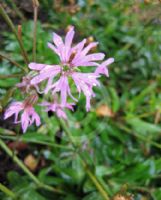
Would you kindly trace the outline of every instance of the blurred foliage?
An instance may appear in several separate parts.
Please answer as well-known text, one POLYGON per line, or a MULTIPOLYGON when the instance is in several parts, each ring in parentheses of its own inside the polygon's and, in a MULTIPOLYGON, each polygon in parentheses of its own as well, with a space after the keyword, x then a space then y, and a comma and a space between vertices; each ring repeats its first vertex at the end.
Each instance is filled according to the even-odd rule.
MULTIPOLYGON (((161 130, 160 121, 161 105, 160 82, 161 84, 160 70, 161 34, 161 25, 159 1, 119 1, 95 0, 64 1, 40 0, 40 15, 42 11, 46 15, 46 20, 38 23, 37 40, 37 62, 53 63, 57 62, 57 58, 50 49, 47 48, 47 42, 52 40, 52 31, 58 31, 61 35, 69 24, 75 25, 77 32, 76 41, 80 40, 84 37, 93 36, 93 39, 99 41, 99 50, 105 52, 108 57, 114 57, 117 62, 109 67, 110 77, 109 79, 103 77, 101 87, 96 89, 96 98, 92 103, 92 111, 87 114, 84 108, 84 98, 82 97, 74 113, 68 112, 68 123, 73 136, 79 147, 79 150, 86 159, 94 173, 105 187, 108 193, 115 199, 118 193, 125 196, 132 195, 125 199, 148 200, 161 200, 161 160, 160 156, 161 150, 161 130), (107 107, 100 116, 97 111, 103 105, 107 107)), ((55 199, 72 200, 101 200, 102 198, 90 181, 85 173, 79 158, 63 132, 54 116, 48 118, 47 114, 40 111, 42 119, 44 123, 37 131, 32 126, 25 135, 21 135, 19 139, 28 144, 30 151, 39 161, 43 160, 44 165, 40 166, 35 173, 40 180, 49 185, 61 187, 67 192, 66 196, 57 195, 38 188, 30 181, 28 177, 20 174, 14 170, 8 171, 5 183, 18 195, 18 199, 25 200, 47 200, 55 199)), ((15 60, 23 65, 23 61, 21 56, 19 47, 12 33, 8 32, 3 32, 3 52, 15 60)), ((20 80, 16 78, 0 79, 0 103, 6 106, 12 99, 13 93, 9 93, 15 83, 20 80)), ((24 45, 31 59, 32 57, 32 42, 33 22, 29 21, 22 24, 22 33, 24 45)), ((15 67, 5 60, 1 61, 0 74, 8 74, 21 72, 15 67)), ((11 128, 2 126, 1 137, 9 141, 17 140, 17 136, 9 136, 3 132, 11 128)), ((0 199, 5 200, 11 199, 0 192, 0 199)), ((19 98, 16 90, 14 92, 15 97, 19 98)), ((23 156, 27 156, 26 151, 23 156)))

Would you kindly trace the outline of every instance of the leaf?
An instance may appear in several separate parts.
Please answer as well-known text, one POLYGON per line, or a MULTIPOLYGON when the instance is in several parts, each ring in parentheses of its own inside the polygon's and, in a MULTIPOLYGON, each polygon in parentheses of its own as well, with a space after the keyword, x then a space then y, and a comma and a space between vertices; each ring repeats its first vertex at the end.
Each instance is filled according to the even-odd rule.
POLYGON ((39 175, 38 173, 39 180, 46 184, 51 185, 59 185, 59 186, 64 183, 64 180, 60 177, 58 177, 50 175, 51 173, 52 175, 53 169, 50 165, 49 167, 44 168, 40 170, 39 175))
POLYGON ((104 200, 102 196, 98 193, 97 192, 93 192, 90 194, 85 196, 82 200, 104 200))
POLYGON ((131 113, 135 111, 135 110, 138 106, 140 104, 143 102, 146 96, 147 95, 151 93, 156 88, 157 84, 154 82, 155 83, 151 84, 142 91, 139 93, 141 94, 139 94, 132 98, 132 99, 128 104, 128 109, 129 109, 131 113))
POLYGON ((159 188, 155 189, 152 193, 152 197, 155 199, 153 200, 160 200, 161 198, 161 188, 159 188))
POLYGON ((33 141, 42 142, 46 142, 44 141, 48 142, 52 142, 51 141, 50 137, 44 134, 36 133, 28 133, 21 136, 21 137, 23 141, 29 142, 33 141))
POLYGON ((46 200, 46 198, 45 198, 36 191, 32 189, 28 189, 30 190, 26 190, 21 196, 20 200, 31 200, 31 196, 32 198, 32 200, 46 200))
POLYGON ((120 101, 119 97, 115 88, 109 87, 108 89, 110 93, 111 97, 111 101, 112 107, 113 112, 117 112, 119 110, 120 106, 120 101))
POLYGON ((20 176, 17 172, 13 171, 10 171, 7 175, 7 177, 11 186, 12 187, 14 191, 18 193, 19 191, 21 192, 25 190, 26 190, 26 188, 32 187, 32 184, 28 182, 28 177, 22 176, 20 176))
POLYGON ((18 82, 16 78, 6 78, 8 79, 3 80, 5 79, 1 79, 0 82, 0 87, 4 88, 8 88, 12 87, 18 82))
POLYGON ((107 165, 107 167, 103 166, 96 166, 96 176, 100 176, 101 177, 106 175, 110 175, 112 173, 113 169, 109 169, 107 165))
POLYGON ((146 136, 150 135, 154 137, 154 138, 158 135, 154 135, 152 134, 159 133, 161 132, 161 127, 157 125, 144 121, 134 116, 133 118, 132 116, 127 118, 126 119, 127 123, 131 125, 136 132, 141 134, 144 135, 148 135, 146 136))

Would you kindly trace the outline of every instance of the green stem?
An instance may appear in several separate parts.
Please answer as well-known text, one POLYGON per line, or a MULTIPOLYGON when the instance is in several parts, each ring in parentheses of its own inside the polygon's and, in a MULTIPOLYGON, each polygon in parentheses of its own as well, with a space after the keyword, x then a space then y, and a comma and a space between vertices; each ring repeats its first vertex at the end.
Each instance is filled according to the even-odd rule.
MULTIPOLYGON (((91 172, 88 165, 80 153, 78 153, 79 156, 82 162, 84 168, 86 172, 89 177, 100 193, 105 200, 109 200, 110 199, 106 191, 103 186, 99 181, 95 175, 91 172)), ((74 140, 73 139, 72 135, 69 129, 66 125, 64 121, 60 119, 57 118, 59 122, 61 127, 62 127, 69 139, 71 143, 75 149, 76 151, 77 149, 77 145, 76 145, 74 140)))
MULTIPOLYGON (((49 142, 43 141, 39 141, 30 139, 26 139, 22 137, 21 136, 19 141, 24 142, 32 143, 36 144, 45 145, 53 147, 65 149, 72 150, 74 149, 72 147, 68 147, 63 145, 56 144, 49 142)), ((16 136, 7 135, 1 134, 2 130, 1 132, 1 127, 0 130, 0 138, 8 140, 16 141, 17 140, 16 136)), ((4 130, 6 130, 5 128, 4 130)))
POLYGON ((38 187, 43 188, 47 190, 62 194, 63 194, 65 193, 61 190, 56 188, 54 188, 39 181, 35 175, 30 172, 30 171, 23 163, 15 154, 13 158, 13 153, 3 141, 3 140, 0 139, 0 145, 1 147, 13 160, 28 176, 36 183, 38 187))
POLYGON ((24 68, 18 63, 14 61, 7 56, 0 53, 0 58, 8 60, 10 63, 19 68, 25 72, 26 72, 28 71, 24 68))
POLYGON ((9 17, 5 11, 1 4, 0 5, 0 13, 8 25, 11 29, 15 35, 20 47, 22 55, 24 59, 24 60, 26 63, 27 65, 29 62, 28 57, 26 52, 23 46, 23 44, 21 40, 18 35, 17 31, 14 25, 9 17))
POLYGON ((16 196, 11 190, 1 183, 0 184, 0 190, 6 194, 8 196, 12 197, 14 200, 16 196))
POLYGON ((37 28, 37 24, 38 10, 39 4, 38 0, 33 0, 34 15, 34 24, 33 39, 33 60, 35 63, 36 59, 36 40, 37 40, 36 36, 37 28))

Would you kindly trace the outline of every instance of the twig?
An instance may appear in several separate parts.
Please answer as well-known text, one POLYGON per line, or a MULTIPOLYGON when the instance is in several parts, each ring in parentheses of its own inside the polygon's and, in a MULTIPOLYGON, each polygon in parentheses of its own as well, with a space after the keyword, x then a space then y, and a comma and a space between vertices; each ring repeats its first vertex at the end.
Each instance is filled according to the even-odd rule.
MULTIPOLYGON (((110 199, 106 191, 103 186, 99 181, 95 175, 90 171, 92 170, 90 170, 88 165, 84 159, 81 154, 78 153, 79 156, 82 162, 84 168, 87 174, 93 183, 96 187, 97 189, 105 200, 109 200, 110 199)), ((76 150, 77 150, 77 146, 74 141, 70 131, 69 128, 68 128, 63 120, 57 118, 60 124, 60 126, 61 126, 68 137, 71 143, 75 149, 76 150)))
POLYGON ((13 160, 28 176, 35 182, 38 187, 46 189, 46 190, 61 194, 64 194, 65 192, 61 190, 50 186, 43 183, 39 181, 35 175, 30 172, 30 171, 23 163, 15 154, 13 158, 13 153, 3 141, 3 140, 0 139, 0 145, 1 147, 13 160))
POLYGON ((34 15, 34 24, 33 39, 33 60, 35 63, 36 59, 36 40, 37 40, 36 36, 37 28, 37 24, 38 10, 39 4, 38 0, 33 0, 34 15))
POLYGON ((14 199, 16 196, 11 190, 1 183, 0 184, 0 190, 3 192, 8 196, 12 197, 14 199))
POLYGON ((2 6, 2 4, 0 4, 0 13, 8 25, 11 29, 15 35, 20 47, 22 55, 26 64, 30 63, 29 62, 27 54, 23 46, 22 39, 21 41, 18 35, 17 31, 14 25, 9 17, 2 6))

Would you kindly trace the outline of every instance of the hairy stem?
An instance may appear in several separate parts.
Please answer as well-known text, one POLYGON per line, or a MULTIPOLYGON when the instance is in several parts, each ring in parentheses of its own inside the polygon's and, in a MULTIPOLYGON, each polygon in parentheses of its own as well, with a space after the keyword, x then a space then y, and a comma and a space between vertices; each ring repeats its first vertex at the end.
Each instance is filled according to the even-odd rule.
POLYGON ((34 15, 34 24, 33 39, 33 60, 35 63, 36 59, 36 43, 37 39, 36 36, 37 28, 37 24, 38 10, 39 4, 38 0, 33 0, 34 15))
POLYGON ((43 183, 39 181, 35 175, 30 172, 30 171, 23 163, 15 154, 13 157, 13 153, 3 141, 3 140, 0 139, 0 145, 1 147, 13 160, 28 176, 35 182, 38 187, 43 188, 49 191, 51 191, 57 193, 63 194, 65 193, 61 190, 50 186, 43 183))
MULTIPOLYGON (((89 168, 88 164, 86 162, 80 153, 78 153, 79 156, 82 162, 84 168, 87 174, 93 183, 96 187, 97 189, 105 200, 109 200, 110 199, 106 191, 103 186, 99 181, 95 175, 93 174, 89 168)), ((75 149, 76 151, 77 149, 77 145, 76 145, 74 140, 73 139, 72 135, 69 129, 66 125, 64 121, 60 119, 58 119, 59 122, 61 127, 62 127, 69 139, 71 143, 75 149)))
POLYGON ((26 64, 30 63, 29 62, 27 54, 23 46, 22 40, 19 38, 17 31, 14 25, 9 17, 5 11, 1 4, 0 5, 0 13, 8 25, 11 29, 15 35, 20 47, 22 55, 26 64))
POLYGON ((0 184, 0 190, 6 194, 8 196, 12 197, 14 200, 16 196, 11 190, 1 183, 0 184))

